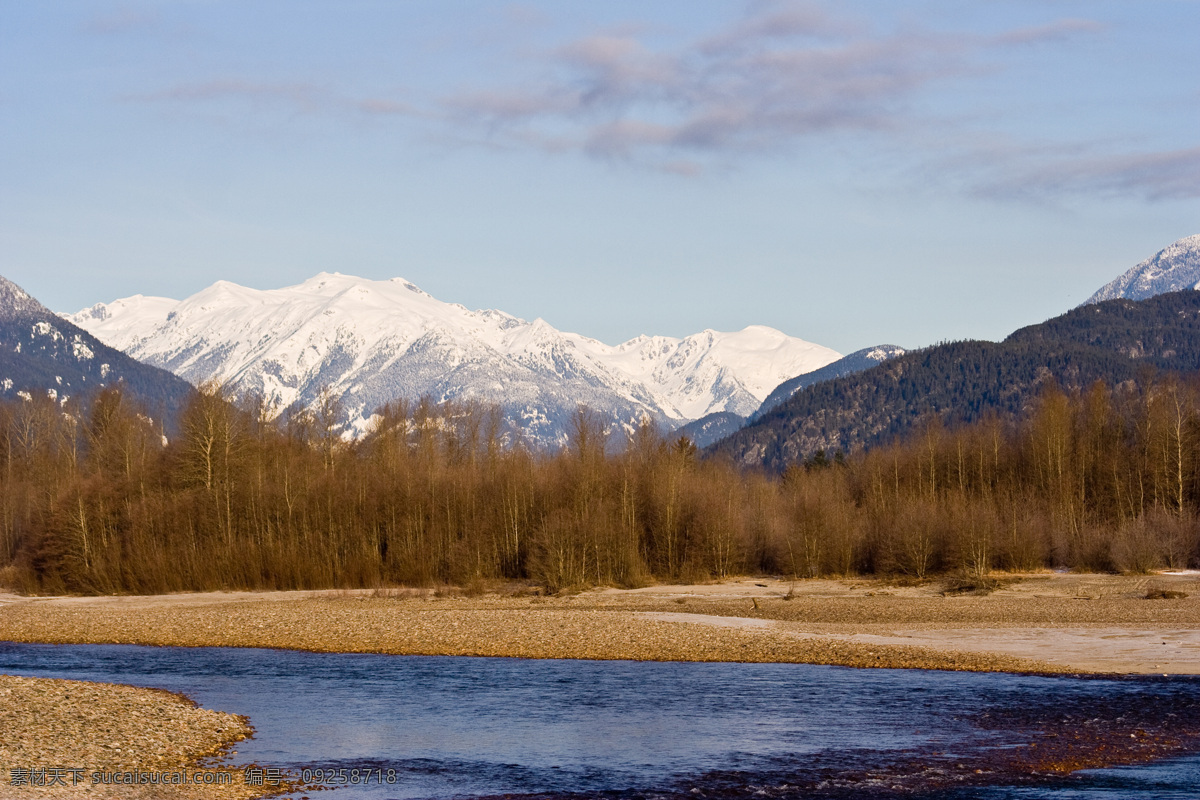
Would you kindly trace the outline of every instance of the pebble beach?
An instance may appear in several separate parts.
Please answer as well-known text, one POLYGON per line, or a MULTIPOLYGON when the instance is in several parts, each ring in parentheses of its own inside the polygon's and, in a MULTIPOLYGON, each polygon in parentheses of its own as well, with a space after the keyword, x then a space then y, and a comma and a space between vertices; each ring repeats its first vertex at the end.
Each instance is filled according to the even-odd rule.
POLYGON ((237 715, 199 708, 187 698, 163 691, 120 685, 0 675, 0 798, 52 798, 67 797, 147 799, 173 797, 199 800, 236 799, 261 795, 262 789, 245 785, 242 773, 218 766, 220 757, 254 732, 247 720, 237 715))

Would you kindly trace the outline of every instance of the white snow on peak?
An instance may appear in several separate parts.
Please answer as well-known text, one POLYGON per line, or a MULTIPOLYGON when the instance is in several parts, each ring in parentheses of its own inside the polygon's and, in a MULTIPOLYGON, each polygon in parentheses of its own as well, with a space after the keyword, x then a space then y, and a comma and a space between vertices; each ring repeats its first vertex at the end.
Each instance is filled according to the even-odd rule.
POLYGON ((1132 268, 1100 289, 1087 300, 1084 305, 1120 298, 1140 300, 1164 293, 1197 288, 1200 283, 1200 235, 1193 235, 1177 241, 1132 268))
POLYGON ((107 303, 100 303, 73 314, 59 314, 92 333, 103 341, 118 349, 126 350, 133 344, 138 333, 162 323, 178 301, 170 298, 147 296, 139 294, 107 303), (100 336, 93 332, 102 329, 106 335, 100 336))
POLYGON ((458 304, 441 302, 402 278, 374 280, 324 271, 297 285, 262 291, 222 280, 182 301, 136 296, 94 306, 66 317, 105 342, 147 362, 168 369, 194 383, 217 381, 236 392, 259 391, 280 410, 296 402, 312 405, 326 386, 342 397, 352 430, 362 430, 379 405, 401 397, 474 398, 502 404, 515 416, 534 421, 533 437, 559 441, 577 404, 585 404, 626 422, 646 415, 672 425, 724 410, 747 415, 782 381, 827 365, 841 356, 834 351, 756 324, 732 333, 707 330, 682 338, 642 335, 614 347, 575 333, 561 332, 541 318, 529 322, 497 310, 472 311, 458 304))
POLYGON ((840 358, 840 354, 830 349, 795 338, 769 327, 755 325, 730 333, 707 330, 679 339, 661 336, 640 336, 614 347, 575 335, 581 349, 648 386, 661 400, 669 415, 676 419, 693 420, 718 411, 731 411, 747 416, 782 381, 819 368, 840 358))

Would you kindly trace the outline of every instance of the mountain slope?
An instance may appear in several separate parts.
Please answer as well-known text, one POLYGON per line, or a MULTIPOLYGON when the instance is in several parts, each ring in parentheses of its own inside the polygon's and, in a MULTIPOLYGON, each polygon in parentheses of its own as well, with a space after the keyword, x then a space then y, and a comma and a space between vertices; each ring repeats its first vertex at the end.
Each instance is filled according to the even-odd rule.
POLYGON ((974 420, 989 412, 1012 415, 1028 407, 1045 381, 1052 380, 1067 388, 1083 388, 1100 379, 1111 385, 1136 378, 1147 368, 1189 372, 1200 368, 1200 293, 1189 291, 1156 296, 1144 301, 1116 300, 1081 307, 1048 322, 1018 330, 1001 343, 976 341, 956 342, 907 353, 864 372, 809 386, 752 424, 714 445, 708 452, 745 464, 779 470, 821 449, 853 451, 902 435, 923 419, 935 414, 950 422, 974 420))
POLYGON ((904 354, 906 350, 894 345, 883 344, 859 350, 816 370, 792 378, 782 383, 773 390, 749 419, 754 421, 784 402, 798 391, 811 385, 867 370, 887 360, 904 354))
POLYGON ((139 362, 100 341, 93 335, 52 312, 11 281, 0 276, 0 396, 15 396, 19 394, 48 393, 63 402, 69 397, 84 395, 97 388, 119 382, 155 417, 169 422, 194 391, 189 384, 168 372, 139 362))
POLYGON ((1135 266, 1125 273, 1100 289, 1086 301, 1085 305, 1118 298, 1141 300, 1160 294, 1200 287, 1200 235, 1194 235, 1177 241, 1135 266))
POLYGON ((630 423, 645 415, 669 428, 718 410, 749 414, 781 379, 823 366, 839 357, 834 351, 756 325, 735 333, 704 332, 681 339, 642 336, 616 346, 557 330, 540 318, 530 323, 497 310, 471 311, 460 305, 441 302, 404 280, 376 281, 325 272, 299 285, 264 292, 221 281, 183 301, 137 297, 94 306, 69 317, 104 340, 149 363, 165 368, 196 384, 213 379, 239 392, 258 391, 281 409, 294 405, 312 407, 326 387, 342 400, 350 427, 360 432, 369 427, 371 415, 383 403, 400 398, 476 399, 500 404, 530 437, 543 443, 562 442, 578 404, 589 405, 615 422, 630 423))
POLYGON ((906 352, 903 348, 892 345, 879 345, 874 347, 862 349, 818 369, 792 378, 780 384, 773 390, 752 415, 748 418, 728 411, 714 412, 681 426, 674 434, 688 437, 698 448, 705 448, 731 435, 749 422, 753 422, 788 399, 799 390, 814 384, 863 371, 906 352))
POLYGON ((729 412, 715 412, 683 425, 672 433, 673 438, 681 436, 689 438, 696 447, 703 449, 731 435, 742 427, 748 421, 745 417, 729 412))

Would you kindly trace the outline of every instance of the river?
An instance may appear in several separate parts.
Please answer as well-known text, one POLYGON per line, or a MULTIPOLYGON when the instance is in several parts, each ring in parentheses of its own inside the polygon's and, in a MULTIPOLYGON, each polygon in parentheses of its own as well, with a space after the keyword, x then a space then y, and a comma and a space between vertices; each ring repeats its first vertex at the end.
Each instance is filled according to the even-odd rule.
POLYGON ((184 693, 205 707, 248 715, 257 735, 238 745, 231 764, 254 763, 317 775, 355 769, 362 783, 321 794, 334 800, 511 796, 587 797, 900 797, 948 800, 1019 798, 1194 798, 1200 795, 1200 680, 1192 678, 1080 678, 901 670, 867 670, 792 664, 571 661, 338 654, 227 648, 162 648, 116 645, 41 645, 0 643, 0 673, 152 686, 184 693), (1062 774, 1056 768, 1105 765, 1062 774))

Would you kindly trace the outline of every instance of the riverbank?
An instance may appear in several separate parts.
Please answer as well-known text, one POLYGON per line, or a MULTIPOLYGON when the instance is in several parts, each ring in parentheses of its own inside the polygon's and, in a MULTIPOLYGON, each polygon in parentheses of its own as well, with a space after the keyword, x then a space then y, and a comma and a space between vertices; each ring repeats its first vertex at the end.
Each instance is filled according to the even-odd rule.
POLYGON ((156 800, 167 797, 182 800, 231 800, 261 796, 263 788, 244 785, 243 772, 221 767, 215 760, 254 731, 243 717, 200 708, 185 697, 160 690, 121 685, 0 675, 0 797, 21 800, 74 797, 121 800, 156 800))
POLYGON ((849 666, 1062 673, 1200 674, 1200 574, 1137 576, 1038 574, 1011 577, 1008 585, 987 595, 954 594, 938 583, 907 587, 873 580, 820 580, 793 582, 765 579, 742 579, 703 585, 594 590, 575 595, 540 597, 521 587, 472 597, 453 591, 404 590, 203 593, 140 597, 22 597, 0 594, 0 640, 58 643, 130 643, 154 645, 263 647, 338 652, 562 658, 816 663, 849 666))

